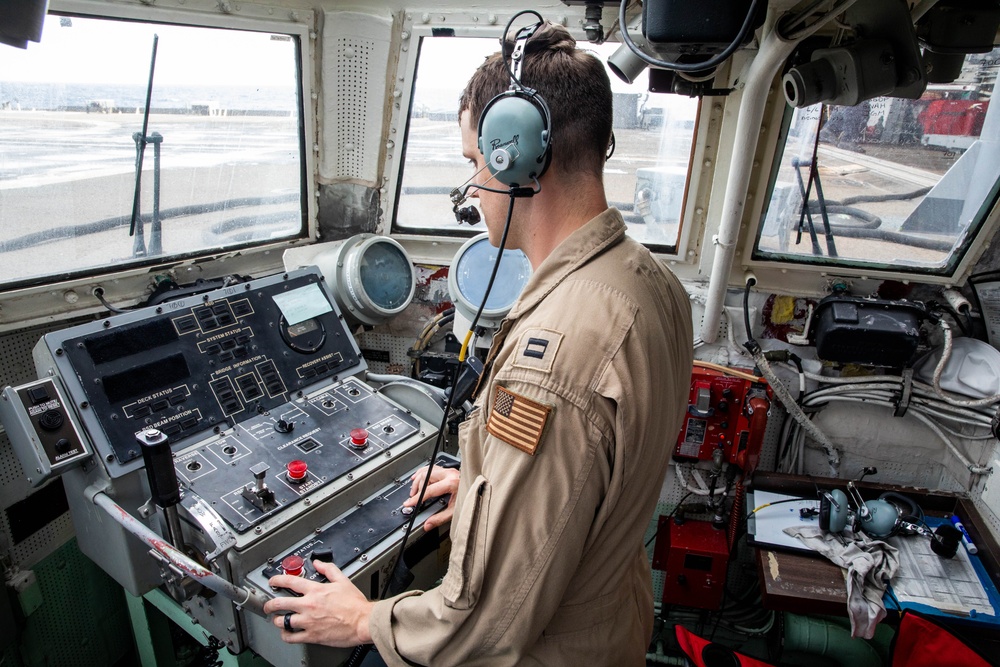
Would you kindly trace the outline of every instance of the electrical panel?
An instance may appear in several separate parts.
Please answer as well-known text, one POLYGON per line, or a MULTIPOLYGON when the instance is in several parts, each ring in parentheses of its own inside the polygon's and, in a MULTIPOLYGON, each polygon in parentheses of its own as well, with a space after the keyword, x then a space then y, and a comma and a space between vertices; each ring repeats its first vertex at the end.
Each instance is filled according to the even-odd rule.
POLYGON ((714 450, 721 450, 724 462, 738 465, 746 471, 756 468, 766 424, 766 413, 772 394, 770 388, 764 383, 730 375, 709 368, 695 367, 692 372, 688 406, 674 452, 674 459, 680 461, 712 460, 714 450), (760 409, 754 410, 755 397, 766 402, 760 409))
POLYGON ((62 392, 54 380, 47 378, 16 387, 6 387, 0 399, 0 419, 8 426, 6 431, 28 477, 29 483, 36 487, 61 471, 77 464, 90 456, 92 452, 82 438, 73 413, 68 407, 62 392))

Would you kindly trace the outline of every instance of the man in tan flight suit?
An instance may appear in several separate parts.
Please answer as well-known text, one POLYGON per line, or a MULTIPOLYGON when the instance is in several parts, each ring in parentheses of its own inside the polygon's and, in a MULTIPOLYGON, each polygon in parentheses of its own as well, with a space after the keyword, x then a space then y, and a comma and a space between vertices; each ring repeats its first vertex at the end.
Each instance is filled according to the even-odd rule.
MULTIPOLYGON (((282 632, 285 641, 348 646, 373 641, 387 665, 547 665, 643 665, 653 621, 651 575, 642 539, 657 502, 686 401, 693 353, 690 305, 683 287, 644 247, 627 237, 620 213, 607 207, 602 177, 612 126, 612 91, 603 64, 578 48, 566 29, 545 24, 527 43, 521 80, 545 98, 552 115, 552 158, 535 197, 515 200, 507 246, 524 250, 535 272, 496 336, 473 413, 460 427, 461 472, 435 470, 428 497, 454 492, 450 564, 441 586, 425 592, 412 591, 372 604, 332 565, 316 561, 315 568, 331 581, 326 585, 278 575, 271 583, 305 595, 272 599, 265 607, 281 628, 287 611, 296 633, 282 632)), ((463 151, 478 172, 486 160, 477 148, 477 120, 488 100, 507 89, 510 79, 498 56, 492 56, 474 75, 460 101, 463 151)), ((478 192, 491 241, 498 246, 510 201, 505 194, 478 192)), ((452 517, 452 507, 429 520, 429 528, 452 517)), ((475 182, 484 185, 490 175, 483 170, 475 182)))

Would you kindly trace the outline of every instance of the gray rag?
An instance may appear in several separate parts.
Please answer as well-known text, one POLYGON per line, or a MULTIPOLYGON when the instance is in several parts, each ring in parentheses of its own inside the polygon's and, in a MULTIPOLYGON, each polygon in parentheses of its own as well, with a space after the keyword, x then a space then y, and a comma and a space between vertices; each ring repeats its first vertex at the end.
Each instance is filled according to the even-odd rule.
POLYGON ((851 535, 830 533, 815 526, 800 525, 784 528, 785 533, 798 539, 811 549, 821 554, 836 564, 847 569, 847 604, 852 636, 871 639, 879 622, 885 617, 886 613, 882 599, 887 584, 896 573, 899 567, 898 550, 885 542, 872 539, 860 532, 851 535))

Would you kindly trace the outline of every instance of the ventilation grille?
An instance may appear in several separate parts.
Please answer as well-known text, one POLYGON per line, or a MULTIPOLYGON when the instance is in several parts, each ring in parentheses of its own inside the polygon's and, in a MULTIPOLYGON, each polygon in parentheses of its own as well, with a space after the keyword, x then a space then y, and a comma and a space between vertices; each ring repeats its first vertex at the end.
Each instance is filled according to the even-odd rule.
POLYGON ((319 173, 322 178, 333 180, 353 179, 373 186, 380 179, 379 169, 386 151, 383 135, 386 101, 400 105, 394 95, 387 98, 396 65, 389 56, 393 35, 393 19, 387 12, 380 16, 372 3, 371 12, 325 11, 325 28, 322 43, 322 60, 326 84, 323 88, 319 132, 319 173))
POLYGON ((368 119, 369 85, 370 66, 376 43, 370 40, 342 37, 336 41, 336 78, 338 91, 335 108, 337 165, 338 176, 366 179, 365 159, 366 155, 366 128, 368 119))

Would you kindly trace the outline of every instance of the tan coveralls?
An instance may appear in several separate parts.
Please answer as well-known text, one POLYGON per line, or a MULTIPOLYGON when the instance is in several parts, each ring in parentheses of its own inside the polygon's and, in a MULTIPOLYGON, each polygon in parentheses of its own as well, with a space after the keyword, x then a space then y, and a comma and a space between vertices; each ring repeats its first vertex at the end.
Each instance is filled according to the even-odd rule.
POLYGON ((475 411, 460 427, 461 479, 451 532, 452 548, 448 572, 439 588, 410 592, 376 603, 370 622, 373 641, 388 665, 547 665, 642 665, 652 630, 652 592, 650 570, 642 540, 656 504, 688 394, 693 351, 690 304, 684 288, 644 247, 627 237, 620 213, 610 208, 570 236, 539 266, 495 338, 488 378, 482 383, 475 411))

